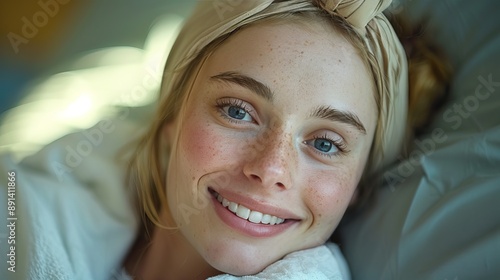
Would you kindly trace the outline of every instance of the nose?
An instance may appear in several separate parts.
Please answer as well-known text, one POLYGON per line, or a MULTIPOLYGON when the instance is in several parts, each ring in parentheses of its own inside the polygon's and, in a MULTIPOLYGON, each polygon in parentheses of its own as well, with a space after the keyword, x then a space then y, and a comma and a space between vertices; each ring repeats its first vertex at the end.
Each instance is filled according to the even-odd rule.
POLYGON ((293 171, 297 158, 291 134, 282 132, 271 132, 260 136, 250 148, 248 159, 243 168, 243 172, 249 180, 255 182, 263 187, 277 187, 281 189, 288 189, 292 187, 293 181, 292 177, 293 171))

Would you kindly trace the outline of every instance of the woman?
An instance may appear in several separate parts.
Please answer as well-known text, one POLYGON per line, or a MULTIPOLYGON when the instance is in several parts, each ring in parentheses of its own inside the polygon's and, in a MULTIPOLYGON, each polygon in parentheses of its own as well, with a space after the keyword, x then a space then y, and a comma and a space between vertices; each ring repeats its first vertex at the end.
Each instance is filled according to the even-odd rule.
POLYGON ((405 55, 391 27, 381 13, 391 1, 295 1, 241 1, 237 3, 201 1, 179 36, 167 62, 162 88, 162 96, 154 123, 144 137, 130 166, 131 184, 137 188, 140 213, 145 226, 125 262, 127 273, 138 279, 201 279, 225 273, 236 275, 257 274, 289 253, 322 245, 328 240, 349 204, 364 190, 357 188, 361 178, 381 168, 398 154, 403 137, 406 111, 407 77, 405 55))
POLYGON ((9 267, 0 271, 1 279, 201 279, 230 279, 234 276, 255 275, 253 279, 302 279, 306 278, 325 279, 348 277, 342 256, 328 240, 351 202, 364 196, 370 185, 359 183, 392 161, 399 153, 405 129, 407 89, 406 59, 400 43, 382 12, 391 1, 366 0, 354 1, 263 0, 259 1, 201 1, 181 32, 167 62, 156 116, 139 144, 129 165, 128 184, 136 190, 137 212, 143 223, 138 227, 124 187, 122 166, 111 160, 123 141, 130 141, 137 131, 135 126, 106 121, 82 133, 65 136, 17 164, 6 155, 0 159, 1 182, 10 182, 0 194, 2 201, 7 201, 7 194, 15 204, 4 216, 14 219, 11 227, 0 227, 0 241, 8 240, 10 246, 0 246, 2 262, 9 267), (75 162, 74 149, 86 152, 75 162))

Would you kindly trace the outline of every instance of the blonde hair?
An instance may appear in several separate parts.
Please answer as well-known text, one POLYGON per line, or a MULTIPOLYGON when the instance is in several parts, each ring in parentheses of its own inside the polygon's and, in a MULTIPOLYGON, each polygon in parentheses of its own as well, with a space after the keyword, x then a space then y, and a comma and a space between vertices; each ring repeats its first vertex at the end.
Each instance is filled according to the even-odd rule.
POLYGON ((162 94, 164 98, 161 98, 156 115, 148 132, 143 136, 129 165, 129 182, 137 191, 137 202, 141 218, 145 225, 146 233, 154 226, 165 227, 160 220, 160 214, 161 208, 167 205, 165 184, 166 160, 170 151, 162 142, 161 135, 164 124, 173 121, 179 112, 186 94, 187 94, 194 74, 200 66, 201 62, 230 36, 248 26, 268 20, 276 20, 281 21, 289 19, 315 20, 323 22, 329 22, 331 26, 341 33, 356 49, 370 71, 373 75, 373 82, 375 86, 375 94, 374 98, 377 105, 379 117, 371 154, 364 173, 369 173, 373 171, 374 153, 382 153, 381 147, 376 147, 382 145, 384 135, 385 119, 381 107, 382 102, 389 103, 388 96, 382 95, 388 91, 385 87, 384 75, 380 72, 378 67, 374 67, 377 63, 376 58, 368 51, 363 39, 344 18, 330 14, 311 3, 311 8, 297 13, 280 13, 271 15, 245 25, 214 40, 200 51, 190 63, 186 65, 176 82, 170 86, 170 92, 165 92, 165 84, 162 85, 162 94))

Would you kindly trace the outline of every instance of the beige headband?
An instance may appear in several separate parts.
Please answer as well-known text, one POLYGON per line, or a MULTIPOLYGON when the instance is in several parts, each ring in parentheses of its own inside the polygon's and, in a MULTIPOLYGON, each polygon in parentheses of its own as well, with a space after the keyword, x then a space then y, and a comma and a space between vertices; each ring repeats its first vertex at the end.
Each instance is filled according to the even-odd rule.
POLYGON ((405 132, 407 109, 407 63, 404 51, 393 29, 382 11, 390 5, 391 0, 291 0, 287 1, 259 0, 244 0, 236 1, 222 0, 212 1, 202 0, 198 4, 194 12, 185 24, 169 54, 162 83, 162 101, 167 96, 178 91, 182 83, 181 78, 189 65, 204 47, 221 36, 226 35, 241 27, 258 20, 275 14, 317 10, 318 6, 330 13, 345 18, 361 36, 368 51, 375 58, 375 62, 370 66, 377 69, 380 74, 375 79, 381 100, 378 125, 375 136, 369 172, 380 170, 396 159, 401 149, 405 132))

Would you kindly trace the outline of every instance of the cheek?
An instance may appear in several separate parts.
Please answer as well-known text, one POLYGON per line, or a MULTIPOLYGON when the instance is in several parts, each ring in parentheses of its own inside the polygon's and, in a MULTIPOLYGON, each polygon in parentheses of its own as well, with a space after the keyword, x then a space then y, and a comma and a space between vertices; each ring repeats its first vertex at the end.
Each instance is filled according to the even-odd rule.
POLYGON ((308 185, 309 187, 305 193, 306 200, 309 208, 313 215, 316 226, 326 229, 333 230, 339 222, 348 206, 352 196, 357 186, 358 181, 356 174, 348 172, 345 168, 344 170, 326 171, 316 174, 311 179, 308 185))
POLYGON ((229 162, 232 147, 229 142, 229 138, 224 136, 214 124, 205 117, 198 115, 193 115, 187 119, 181 129, 181 135, 179 139, 179 151, 189 167, 195 171, 199 177, 202 173, 212 172, 221 168, 229 162))
POLYGON ((202 196, 206 193, 200 191, 200 178, 208 173, 220 170, 223 166, 220 155, 223 151, 224 141, 220 134, 215 132, 214 125, 209 123, 203 114, 190 114, 189 117, 185 117, 179 125, 179 132, 177 140, 173 147, 167 177, 167 198, 170 212, 174 217, 177 226, 182 227, 186 225, 200 213, 208 203, 207 197, 202 196))
POLYGON ((212 132, 211 126, 206 121, 193 119, 186 122, 182 129, 180 140, 180 151, 183 156, 189 165, 196 170, 202 170, 208 167, 220 150, 217 143, 220 143, 220 137, 212 132))

